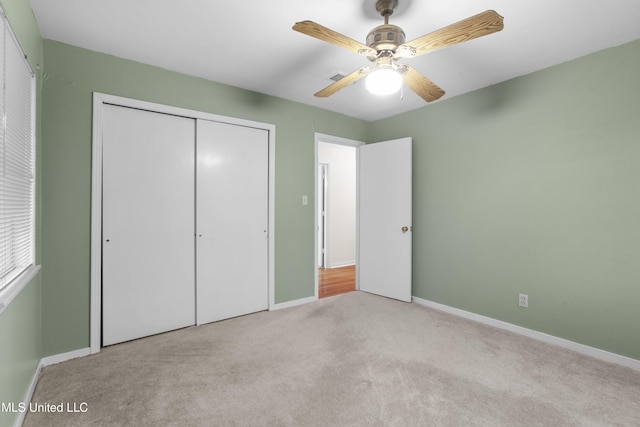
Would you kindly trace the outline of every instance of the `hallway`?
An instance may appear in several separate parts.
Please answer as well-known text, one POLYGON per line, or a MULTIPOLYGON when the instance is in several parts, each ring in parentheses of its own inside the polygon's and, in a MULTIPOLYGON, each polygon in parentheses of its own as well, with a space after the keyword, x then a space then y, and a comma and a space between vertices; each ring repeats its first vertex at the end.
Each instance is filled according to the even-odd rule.
POLYGON ((353 291, 355 291, 355 283, 356 265, 337 268, 319 268, 319 299, 353 291))

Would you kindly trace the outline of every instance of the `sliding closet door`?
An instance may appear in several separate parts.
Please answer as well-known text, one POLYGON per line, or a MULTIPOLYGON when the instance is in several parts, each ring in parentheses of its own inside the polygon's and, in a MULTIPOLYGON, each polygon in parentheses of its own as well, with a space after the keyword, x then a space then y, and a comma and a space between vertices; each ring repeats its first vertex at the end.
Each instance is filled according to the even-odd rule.
POLYGON ((195 120, 123 107, 105 105, 103 112, 103 278, 102 284, 103 345, 113 344, 195 324, 194 221, 194 180, 195 120))
POLYGON ((201 324, 268 309, 268 131, 264 130, 204 120, 197 120, 197 175, 196 184, 197 202, 196 206, 197 236, 197 323, 201 324))

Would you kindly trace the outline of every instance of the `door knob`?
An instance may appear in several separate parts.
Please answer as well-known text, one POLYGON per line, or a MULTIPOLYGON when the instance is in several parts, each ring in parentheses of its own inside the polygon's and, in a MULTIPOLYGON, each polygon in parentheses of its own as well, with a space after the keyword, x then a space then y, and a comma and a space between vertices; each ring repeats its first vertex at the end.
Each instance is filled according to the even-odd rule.
POLYGON ((402 232, 405 233, 409 230, 409 227, 405 226, 402 227, 402 232))

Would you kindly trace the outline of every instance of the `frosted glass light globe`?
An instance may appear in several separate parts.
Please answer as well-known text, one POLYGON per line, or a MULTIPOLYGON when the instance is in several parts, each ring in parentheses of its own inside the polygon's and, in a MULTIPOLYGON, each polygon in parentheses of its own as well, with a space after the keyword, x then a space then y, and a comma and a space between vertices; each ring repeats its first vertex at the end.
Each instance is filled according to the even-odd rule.
POLYGON ((376 95, 388 95, 398 92, 402 84, 402 76, 397 72, 390 68, 380 68, 373 71, 366 77, 365 82, 366 87, 369 92, 376 95))

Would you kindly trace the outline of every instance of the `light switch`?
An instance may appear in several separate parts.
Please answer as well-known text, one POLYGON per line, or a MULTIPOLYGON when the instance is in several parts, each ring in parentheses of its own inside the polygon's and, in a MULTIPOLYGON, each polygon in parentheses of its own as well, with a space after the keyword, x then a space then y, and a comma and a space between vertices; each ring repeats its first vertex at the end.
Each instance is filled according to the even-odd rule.
POLYGON ((308 204, 308 197, 307 195, 303 195, 302 198, 302 204, 303 206, 307 206, 308 204))

